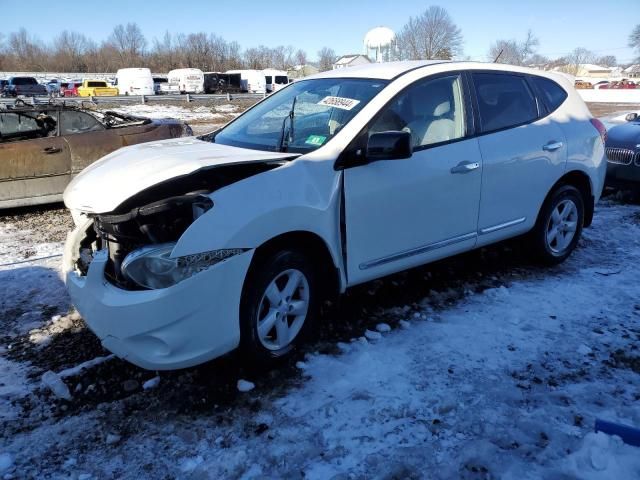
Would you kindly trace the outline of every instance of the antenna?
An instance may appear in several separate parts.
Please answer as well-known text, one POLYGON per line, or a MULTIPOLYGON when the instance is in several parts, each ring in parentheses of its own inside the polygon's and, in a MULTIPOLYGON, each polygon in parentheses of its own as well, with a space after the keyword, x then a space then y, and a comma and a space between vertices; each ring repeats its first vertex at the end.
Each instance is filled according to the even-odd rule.
POLYGON ((504 50, 504 49, 505 48, 501 49, 499 53, 494 60, 493 63, 497 63, 498 60, 502 54, 504 50))

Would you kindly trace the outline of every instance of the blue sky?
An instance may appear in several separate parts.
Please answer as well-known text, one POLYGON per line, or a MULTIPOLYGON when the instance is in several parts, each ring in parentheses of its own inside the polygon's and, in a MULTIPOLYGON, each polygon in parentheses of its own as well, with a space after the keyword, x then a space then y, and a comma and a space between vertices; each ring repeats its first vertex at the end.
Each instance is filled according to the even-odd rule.
MULTIPOLYGON (((334 49, 337 54, 362 52, 362 40, 368 29, 381 24, 399 31, 409 18, 423 12, 431 3, 414 0, 390 1, 373 0, 365 1, 331 0, 309 3, 298 0, 255 1, 153 0, 103 0, 96 2, 75 1, 64 8, 65 3, 37 0, 28 3, 34 14, 25 11, 24 4, 11 0, 0 0, 1 21, 0 32, 5 33, 24 27, 39 38, 48 41, 64 29, 78 31, 98 41, 105 39, 117 23, 137 22, 148 39, 162 36, 166 30, 174 33, 203 31, 217 34, 228 40, 236 40, 244 47, 263 45, 273 46, 290 44, 307 51, 310 59, 314 59, 318 50, 325 45, 334 49)), ((620 62, 629 62, 637 55, 627 47, 628 37, 634 25, 640 23, 640 0, 616 0, 609 2, 602 0, 519 0, 509 1, 487 0, 477 1, 458 0, 432 3, 445 7, 462 31, 464 39, 464 54, 475 60, 484 60, 491 43, 499 38, 523 38, 530 27, 541 41, 537 52, 552 57, 562 56, 580 45, 601 55, 615 55, 620 62)))

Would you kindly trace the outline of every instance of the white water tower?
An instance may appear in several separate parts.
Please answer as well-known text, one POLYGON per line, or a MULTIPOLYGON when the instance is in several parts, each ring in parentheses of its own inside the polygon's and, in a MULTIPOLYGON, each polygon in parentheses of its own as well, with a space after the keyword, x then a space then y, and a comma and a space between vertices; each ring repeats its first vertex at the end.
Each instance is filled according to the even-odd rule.
POLYGON ((364 38, 364 46, 365 54, 375 62, 385 62, 393 59, 396 48, 396 34, 388 27, 379 26, 368 31, 364 38))

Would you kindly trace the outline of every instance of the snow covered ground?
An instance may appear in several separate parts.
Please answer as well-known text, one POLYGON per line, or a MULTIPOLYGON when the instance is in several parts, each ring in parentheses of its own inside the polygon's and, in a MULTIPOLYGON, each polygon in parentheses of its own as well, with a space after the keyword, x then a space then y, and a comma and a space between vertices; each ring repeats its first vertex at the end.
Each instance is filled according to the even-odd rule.
MULTIPOLYGON (((105 355, 75 314, 63 315, 66 300, 51 259, 0 267, 0 289, 4 298, 0 327, 0 477, 9 478, 339 478, 514 478, 640 479, 640 449, 623 444, 619 438, 592 432, 595 417, 640 427, 640 272, 640 207, 605 200, 597 209, 593 227, 586 230, 577 252, 564 264, 547 270, 526 264, 508 247, 498 247, 364 286, 347 304, 324 320, 327 333, 304 354, 279 370, 259 373, 235 369, 233 358, 179 373, 148 373, 105 355), (50 320, 40 309, 40 290, 57 297, 50 320), (18 303, 31 317, 26 330, 8 308, 18 303), (431 272, 440 269, 453 272, 434 282, 431 272), (425 292, 408 301, 403 290, 425 292), (341 324, 353 314, 352 331, 341 324)), ((3 263, 24 260, 24 232, 7 220, 0 225, 3 263)), ((61 242, 40 243, 33 237, 30 245, 37 255, 59 252, 61 242)))
POLYGON ((209 121, 211 122, 220 121, 225 124, 229 117, 237 116, 243 109, 237 106, 229 104, 225 104, 212 107, 201 105, 190 108, 177 105, 173 105, 150 103, 145 104, 128 105, 118 108, 109 108, 109 110, 138 116, 142 116, 154 119, 165 118, 178 118, 187 122, 200 121, 209 121))

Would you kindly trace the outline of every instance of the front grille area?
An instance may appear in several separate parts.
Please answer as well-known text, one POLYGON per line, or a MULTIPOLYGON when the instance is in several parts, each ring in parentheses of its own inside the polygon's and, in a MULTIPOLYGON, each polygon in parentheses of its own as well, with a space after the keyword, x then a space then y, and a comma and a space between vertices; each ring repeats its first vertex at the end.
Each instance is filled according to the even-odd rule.
POLYGON ((626 148, 622 148, 608 147, 605 149, 607 158, 609 162, 622 165, 630 165, 635 162, 635 164, 640 166, 640 152, 635 152, 633 150, 626 148))

